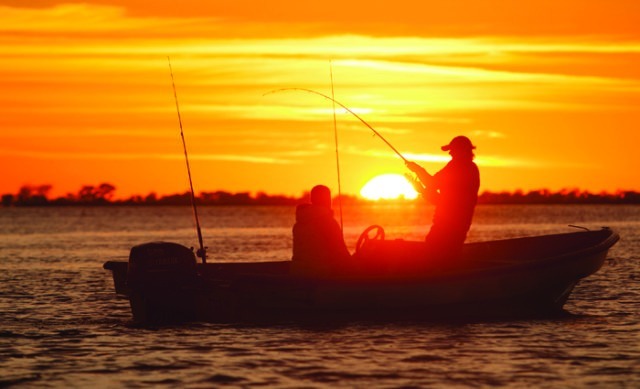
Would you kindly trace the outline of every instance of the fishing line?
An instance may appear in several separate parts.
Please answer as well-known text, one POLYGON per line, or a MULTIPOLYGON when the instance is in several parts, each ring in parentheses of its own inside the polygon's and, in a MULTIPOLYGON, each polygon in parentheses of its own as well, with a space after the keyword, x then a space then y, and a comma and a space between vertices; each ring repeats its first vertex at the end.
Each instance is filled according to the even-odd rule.
POLYGON ((318 95, 323 97, 337 104, 343 108, 359 120, 366 126, 388 146, 394 151, 396 155, 402 159, 405 163, 409 162, 401 153, 376 130, 368 123, 353 111, 349 108, 340 102, 335 99, 320 92, 313 90, 305 88, 281 88, 266 92, 263 96, 270 94, 277 93, 285 91, 302 91, 318 95))
POLYGON ((167 57, 169 66, 173 90, 179 123, 180 132, 187 169, 190 188, 191 201, 196 225, 197 234, 199 245, 199 250, 197 250, 197 255, 202 258, 203 263, 206 263, 206 250, 203 244, 203 239, 200 225, 197 210, 193 186, 191 173, 185 138, 183 132, 183 128, 176 89, 170 58, 171 57, 167 57))
POLYGON ((332 63, 330 60, 330 68, 331 90, 333 109, 334 135, 335 143, 336 163, 337 169, 338 191, 338 198, 340 218, 340 225, 341 231, 344 236, 343 223, 343 211, 342 206, 341 183, 340 164, 339 159, 338 136, 337 126, 335 94, 334 93, 334 85, 332 67, 332 63))

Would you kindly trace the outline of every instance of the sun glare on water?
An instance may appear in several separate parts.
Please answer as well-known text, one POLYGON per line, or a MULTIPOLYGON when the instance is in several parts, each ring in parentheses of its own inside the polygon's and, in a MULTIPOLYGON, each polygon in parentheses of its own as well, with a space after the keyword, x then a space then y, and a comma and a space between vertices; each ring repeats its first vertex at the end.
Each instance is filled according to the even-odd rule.
POLYGON ((403 197, 406 199, 414 199, 418 197, 418 194, 404 176, 397 174, 383 174, 375 177, 370 180, 364 185, 360 191, 361 196, 369 200, 392 199, 397 199, 403 197))

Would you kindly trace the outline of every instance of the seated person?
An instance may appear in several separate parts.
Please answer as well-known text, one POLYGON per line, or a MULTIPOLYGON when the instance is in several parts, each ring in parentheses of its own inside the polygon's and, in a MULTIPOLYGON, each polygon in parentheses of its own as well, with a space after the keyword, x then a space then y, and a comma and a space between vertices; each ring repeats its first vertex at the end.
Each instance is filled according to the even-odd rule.
POLYGON ((345 244, 340 226, 333 217, 331 206, 331 193, 329 187, 318 185, 312 188, 310 195, 311 203, 297 206, 296 211, 296 222, 293 228, 293 244, 292 271, 299 274, 324 275, 332 273, 350 258, 350 254, 345 244))

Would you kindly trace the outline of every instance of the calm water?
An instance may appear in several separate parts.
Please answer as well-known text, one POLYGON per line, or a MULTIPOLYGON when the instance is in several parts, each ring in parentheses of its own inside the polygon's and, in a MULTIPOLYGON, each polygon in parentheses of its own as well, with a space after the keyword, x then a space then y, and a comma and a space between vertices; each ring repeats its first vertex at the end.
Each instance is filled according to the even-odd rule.
MULTIPOLYGON (((105 260, 126 259, 131 245, 154 240, 170 240, 190 246, 196 242, 190 208, 76 208, 0 209, 0 386, 35 387, 216 387, 220 386, 315 387, 551 387, 640 388, 640 206, 480 206, 469 239, 479 240, 572 231, 568 223, 594 228, 608 226, 618 231, 623 239, 610 251, 610 259, 600 272, 579 284, 565 308, 571 315, 557 319, 484 322, 380 322, 318 323, 314 325, 241 326, 200 323, 153 329, 132 328, 128 302, 115 296, 109 272, 101 269, 105 260)), ((289 207, 215 207, 200 209, 204 236, 212 259, 259 261, 290 258, 293 209, 289 207)), ((383 224, 388 238, 421 239, 427 230, 430 210, 407 207, 375 206, 344 210, 345 237, 351 250, 361 231, 370 224, 383 224)))

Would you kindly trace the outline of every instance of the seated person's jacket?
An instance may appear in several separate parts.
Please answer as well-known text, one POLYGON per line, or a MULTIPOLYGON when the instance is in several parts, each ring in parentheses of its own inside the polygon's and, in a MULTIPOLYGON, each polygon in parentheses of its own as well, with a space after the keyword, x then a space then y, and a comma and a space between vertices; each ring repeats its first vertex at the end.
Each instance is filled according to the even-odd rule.
POLYGON ((350 254, 345 244, 340 227, 333 217, 331 209, 311 204, 301 204, 296 209, 296 222, 293 228, 293 261, 294 269, 328 271, 344 262, 350 258, 350 254))

